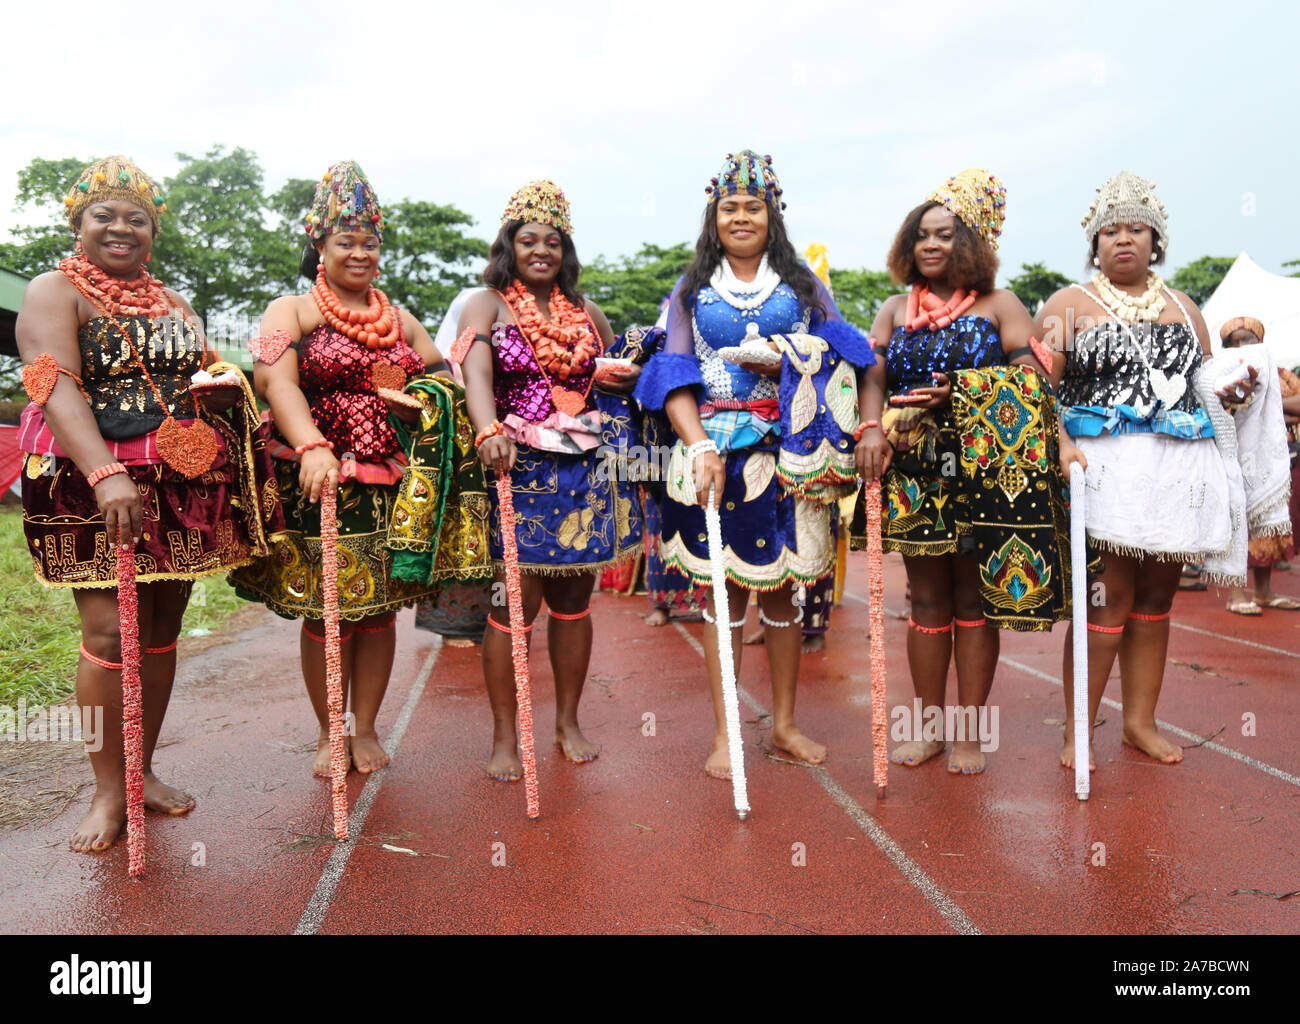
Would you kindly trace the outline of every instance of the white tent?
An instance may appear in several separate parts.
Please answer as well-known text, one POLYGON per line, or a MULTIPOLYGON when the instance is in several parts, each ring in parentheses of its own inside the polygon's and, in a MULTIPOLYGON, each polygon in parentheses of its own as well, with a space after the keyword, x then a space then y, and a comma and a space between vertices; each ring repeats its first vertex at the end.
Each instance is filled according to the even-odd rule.
POLYGON ((1219 330, 1224 322, 1236 316, 1253 316, 1263 323, 1265 330, 1264 343, 1279 364, 1292 369, 1300 364, 1300 278, 1283 277, 1263 270, 1244 252, 1238 256, 1214 293, 1204 304, 1202 311, 1211 335, 1214 351, 1220 351, 1219 330))

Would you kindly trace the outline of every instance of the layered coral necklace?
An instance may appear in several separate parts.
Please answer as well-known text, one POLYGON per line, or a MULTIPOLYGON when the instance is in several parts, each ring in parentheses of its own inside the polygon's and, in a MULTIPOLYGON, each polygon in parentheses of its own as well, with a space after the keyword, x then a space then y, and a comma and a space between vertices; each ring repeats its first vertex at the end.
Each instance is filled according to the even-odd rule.
MULTIPOLYGON (((157 386, 129 332, 117 319, 118 315, 155 317, 167 315, 171 307, 161 286, 146 270, 134 281, 120 283, 89 262, 78 246, 78 255, 59 262, 59 269, 73 284, 120 333, 165 417, 156 434, 155 441, 158 453, 167 464, 188 478, 196 477, 210 470, 218 455, 217 435, 213 428, 200 418, 197 398, 189 391, 195 412, 195 419, 188 427, 177 421, 157 386)), ((200 333, 203 345, 200 366, 207 362, 206 338, 200 333)))
POLYGON ((536 297, 516 278, 506 290, 503 296, 515 317, 519 329, 532 348, 537 362, 550 382, 554 379, 561 383, 551 385, 552 399, 557 409, 569 415, 576 415, 585 407, 592 380, 581 394, 561 386, 571 377, 581 375, 593 359, 604 351, 598 335, 585 310, 571 303, 557 285, 553 286, 548 302, 551 315, 549 321, 542 317, 536 297))
POLYGON ((400 336, 400 314, 381 290, 367 285, 367 310, 358 310, 345 307, 328 284, 323 263, 318 268, 316 284, 311 288, 311 295, 325 319, 335 331, 374 350, 393 348, 400 336))
POLYGON ((905 330, 912 331, 923 329, 938 330, 945 328, 967 311, 978 298, 978 292, 957 289, 946 303, 930 292, 928 283, 913 286, 908 298, 905 317, 905 330))
POLYGON ((78 240, 76 254, 61 261, 57 266, 89 301, 98 308, 119 316, 144 316, 152 318, 168 315, 170 306, 160 282, 142 266, 138 278, 126 281, 113 277, 86 257, 80 240, 78 240))

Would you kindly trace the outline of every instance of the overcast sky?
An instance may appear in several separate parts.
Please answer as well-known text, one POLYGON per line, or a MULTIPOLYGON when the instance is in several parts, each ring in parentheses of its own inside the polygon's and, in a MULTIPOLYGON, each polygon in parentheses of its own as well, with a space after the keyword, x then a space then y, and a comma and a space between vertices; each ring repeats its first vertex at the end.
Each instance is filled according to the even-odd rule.
POLYGON ((1296 209, 1299 16, 1294 5, 1239 2, 1210 4, 944 2, 872 4, 753 0, 742 5, 652 0, 637 3, 495 2, 449 4, 245 2, 177 3, 100 7, 31 3, 6 7, 5 100, 0 118, 0 224, 6 229, 25 214, 11 211, 17 171, 31 159, 125 152, 160 179, 176 170, 175 153, 241 145, 258 153, 270 190, 290 177, 314 177, 339 158, 361 162, 382 202, 406 196, 457 205, 475 217, 477 234, 491 238, 508 195, 530 177, 554 177, 570 195, 579 257, 631 254, 644 242, 695 241, 708 182, 726 152, 747 147, 771 154, 789 204, 787 222, 797 247, 821 241, 835 266, 879 268, 903 215, 953 172, 985 165, 1008 185, 1008 216, 1001 247, 1003 279, 1028 260, 1080 277, 1086 249, 1079 223, 1101 181, 1123 168, 1152 178, 1170 214, 1170 269, 1205 254, 1233 256, 1244 250, 1270 272, 1300 255, 1296 209))

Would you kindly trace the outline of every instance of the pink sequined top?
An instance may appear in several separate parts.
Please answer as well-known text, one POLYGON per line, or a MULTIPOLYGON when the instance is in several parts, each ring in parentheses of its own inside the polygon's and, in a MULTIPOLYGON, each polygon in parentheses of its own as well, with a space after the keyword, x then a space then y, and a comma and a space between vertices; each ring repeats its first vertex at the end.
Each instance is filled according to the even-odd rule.
POLYGON ((398 342, 389 349, 371 349, 339 333, 326 322, 302 339, 297 346, 299 384, 307 400, 316 424, 326 439, 333 444, 336 457, 351 452, 359 461, 375 460, 398 451, 400 446, 396 433, 388 422, 388 407, 379 396, 371 375, 373 365, 384 362, 400 367, 410 378, 424 373, 424 361, 399 332, 398 342))
MULTIPOLYGON (((538 363, 532 348, 516 324, 498 326, 491 335, 494 354, 493 386, 498 415, 502 419, 510 413, 530 422, 542 422, 557 411, 551 393, 551 385, 538 363)), ((581 395, 586 393, 586 402, 581 411, 595 409, 589 386, 596 367, 593 359, 580 372, 561 384, 558 380, 552 383, 581 395)))

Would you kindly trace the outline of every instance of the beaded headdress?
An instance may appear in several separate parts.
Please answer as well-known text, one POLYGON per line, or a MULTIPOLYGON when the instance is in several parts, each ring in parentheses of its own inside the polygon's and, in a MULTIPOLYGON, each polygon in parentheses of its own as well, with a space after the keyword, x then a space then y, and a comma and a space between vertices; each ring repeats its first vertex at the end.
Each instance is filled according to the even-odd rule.
POLYGON ((151 220, 155 237, 160 229, 160 214, 167 209, 162 193, 154 181, 126 156, 114 155, 97 161, 84 169, 64 199, 70 225, 75 233, 81 214, 90 204, 111 200, 123 200, 131 202, 145 209, 151 220))
POLYGON ((771 164, 770 155, 761 156, 754 151, 746 149, 734 154, 727 154, 719 173, 711 178, 710 183, 705 189, 711 200, 719 199, 724 195, 746 193, 763 199, 776 209, 786 209, 786 203, 781 200, 782 190, 771 164))
POLYGON ((550 225, 566 235, 572 235, 572 224, 569 203, 561 188, 551 180, 535 180, 522 187, 513 194, 507 204, 501 220, 502 227, 513 220, 550 225))
POLYGON ((1098 196, 1081 222, 1090 246, 1103 228, 1120 223, 1141 223, 1151 227, 1158 237, 1161 250, 1166 252, 1170 243, 1166 223, 1168 212, 1155 194, 1155 184, 1133 173, 1121 171, 1097 189, 1098 196))
POLYGON ((982 238, 996 251, 1005 218, 1006 188, 998 178, 984 168, 969 168, 952 177, 928 196, 928 201, 938 202, 982 238))
POLYGON ((1256 318, 1247 316, 1239 316, 1227 320, 1222 326, 1220 332, 1220 341, 1227 341, 1231 334, 1240 329, 1244 329, 1252 332, 1261 343, 1264 338, 1264 327, 1261 321, 1256 318))
POLYGON ((341 161, 332 165, 317 184, 312 205, 309 210, 305 225, 306 234, 314 241, 320 241, 330 233, 341 232, 372 231, 381 241, 386 222, 375 194, 359 165, 352 161, 341 161))

